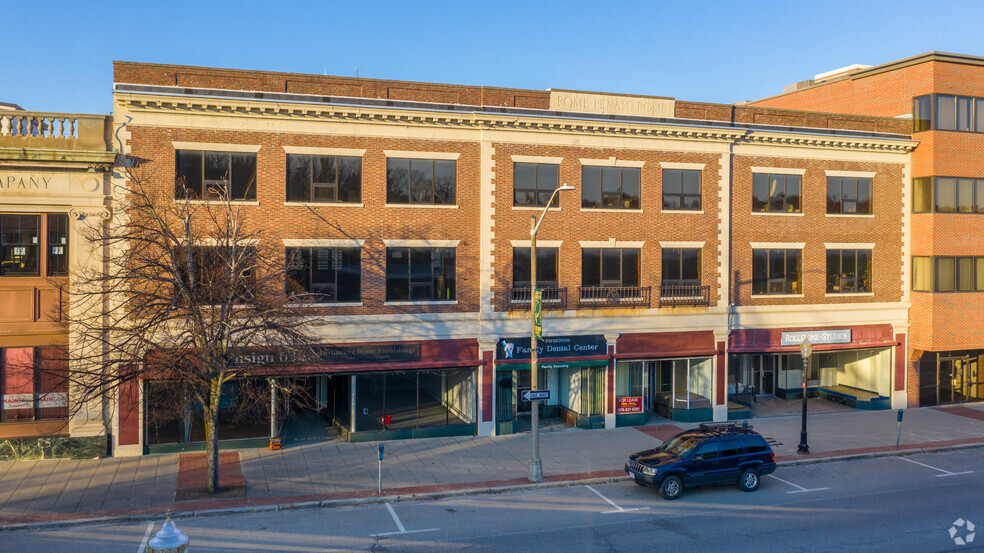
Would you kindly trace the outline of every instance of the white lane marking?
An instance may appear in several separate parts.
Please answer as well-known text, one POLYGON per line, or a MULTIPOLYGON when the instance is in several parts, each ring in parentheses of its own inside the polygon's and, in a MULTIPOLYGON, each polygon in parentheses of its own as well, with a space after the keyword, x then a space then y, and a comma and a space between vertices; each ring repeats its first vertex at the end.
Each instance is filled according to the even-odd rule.
POLYGON ((957 475, 970 474, 975 471, 950 472, 927 464, 922 463, 900 456, 899 459, 941 472, 942 474, 934 475, 937 477, 942 477, 953 476, 957 475))
POLYGON ((649 507, 628 508, 628 509, 621 507, 589 485, 584 486, 590 490, 602 499, 611 505, 615 508, 615 510, 603 511, 600 513, 604 514, 645 510, 649 510, 649 507))
POLYGON ((807 489, 788 481, 782 479, 771 474, 769 474, 770 477, 784 483, 797 488, 797 490, 788 491, 787 494, 798 493, 804 493, 816 491, 829 490, 829 487, 824 487, 811 489, 807 489))
POLYGON ((141 543, 136 553, 145 553, 148 543, 149 539, 154 527, 154 522, 149 522, 141 543))
POLYGON ((405 534, 435 531, 439 530, 439 528, 435 528, 416 530, 407 530, 395 512, 390 503, 386 502, 385 505, 396 525, 399 531, 391 532, 386 532, 374 534, 371 534, 370 537, 378 537, 405 534))

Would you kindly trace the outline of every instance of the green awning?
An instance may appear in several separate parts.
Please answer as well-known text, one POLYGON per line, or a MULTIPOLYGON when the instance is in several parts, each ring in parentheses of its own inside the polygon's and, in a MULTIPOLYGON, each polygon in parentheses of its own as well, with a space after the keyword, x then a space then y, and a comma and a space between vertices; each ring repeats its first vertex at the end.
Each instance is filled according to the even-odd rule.
MULTIPOLYGON (((546 360, 538 363, 538 370, 547 369, 581 368, 604 367, 608 366, 608 360, 602 359, 600 360, 568 361, 552 361, 546 360)), ((497 366, 497 371, 530 370, 532 366, 528 363, 523 364, 501 364, 497 366)))

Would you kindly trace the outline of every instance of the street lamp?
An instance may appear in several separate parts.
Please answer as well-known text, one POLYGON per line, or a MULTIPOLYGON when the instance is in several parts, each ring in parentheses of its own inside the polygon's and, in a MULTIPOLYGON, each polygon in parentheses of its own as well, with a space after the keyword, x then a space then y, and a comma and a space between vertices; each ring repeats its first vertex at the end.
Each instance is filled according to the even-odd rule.
POLYGON ((804 364, 802 374, 802 421, 801 436, 797 451, 800 454, 809 454, 809 447, 807 441, 807 374, 809 370, 810 358, 813 347, 807 336, 799 347, 804 364))
MULTIPOLYGON (((531 366, 531 389, 534 391, 538 390, 538 366, 537 353, 538 343, 536 333, 536 312, 535 308, 536 284, 536 240, 538 229, 557 194, 562 191, 568 191, 576 189, 571 185, 565 184, 554 190, 539 218, 534 213, 531 220, 531 259, 530 263, 531 277, 531 356, 530 360, 531 366)), ((539 400, 534 398, 531 403, 532 448, 528 479, 533 482, 539 482, 543 480, 542 465, 539 450, 539 400)))

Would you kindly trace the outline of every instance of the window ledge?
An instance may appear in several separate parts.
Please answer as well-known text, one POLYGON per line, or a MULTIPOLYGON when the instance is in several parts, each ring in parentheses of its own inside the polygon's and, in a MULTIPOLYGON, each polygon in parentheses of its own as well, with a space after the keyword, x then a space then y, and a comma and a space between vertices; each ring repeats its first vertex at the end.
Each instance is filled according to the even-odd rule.
POLYGON ((824 297, 872 297, 875 295, 874 292, 868 292, 854 293, 847 292, 843 293, 826 293, 824 297))
POLYGON ((756 212, 754 211, 750 213, 754 216, 777 216, 796 217, 800 217, 804 216, 804 212, 797 212, 793 213, 787 212, 756 212))
POLYGON ((413 208, 436 209, 459 209, 459 206, 455 204, 450 205, 438 204, 394 204, 386 203, 383 207, 392 208, 413 208))
POLYGON ((582 207, 581 210, 583 212, 596 212, 619 213, 641 213, 645 212, 641 209, 619 208, 588 208, 582 207))
POLYGON ((459 301, 455 300, 443 301, 399 301, 385 302, 384 305, 389 306, 403 306, 426 305, 457 305, 459 301))
POLYGON ((876 216, 873 214, 834 214, 828 213, 824 216, 831 218, 873 218, 876 216))
MULTIPOLYGON (((216 205, 225 204, 227 200, 187 200, 188 204, 201 205, 216 205)), ((229 200, 228 203, 235 205, 242 205, 259 206, 261 202, 254 200, 229 200)), ((185 200, 179 198, 174 200, 177 202, 185 202, 185 200)))
POLYGON ((684 214, 703 215, 705 211, 701 210, 672 210, 664 209, 659 211, 661 213, 674 214, 684 214))
POLYGON ((806 296, 803 294, 752 294, 751 297, 753 299, 761 299, 784 298, 802 298, 806 296))
POLYGON ((308 207, 334 207, 357 208, 365 207, 365 203, 354 203, 332 202, 297 202, 287 201, 284 205, 289 207, 293 206, 308 207))
POLYGON ((363 302, 329 302, 327 303, 291 303, 287 305, 290 307, 298 308, 303 307, 363 307, 363 302))

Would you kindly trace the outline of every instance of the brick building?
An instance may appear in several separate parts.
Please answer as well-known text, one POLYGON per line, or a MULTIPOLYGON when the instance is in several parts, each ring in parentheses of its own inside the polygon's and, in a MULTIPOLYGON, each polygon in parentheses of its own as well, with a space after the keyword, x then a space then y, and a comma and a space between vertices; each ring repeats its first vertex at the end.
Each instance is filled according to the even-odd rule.
POLYGON ((984 377, 979 370, 984 352, 984 244, 984 229, 976 223, 984 209, 984 102, 984 58, 933 52, 876 66, 852 66, 792 85, 782 94, 750 103, 755 106, 892 117, 910 124, 908 131, 919 144, 912 154, 912 183, 902 190, 904 210, 911 216, 911 231, 902 235, 912 260, 905 273, 905 285, 911 289, 909 340, 909 406, 981 400, 984 396, 984 377))
MULTIPOLYGON (((540 91, 115 62, 114 121, 125 154, 143 159, 161 190, 173 190, 178 178, 206 198, 214 183, 283 243, 285 258, 297 256, 285 289, 314 294, 323 345, 334 354, 290 373, 307 376, 325 417, 349 440, 464 434, 492 435, 519 431, 530 408, 520 395, 530 384, 530 220, 542 213, 552 192, 564 183, 576 188, 560 194, 537 233, 536 280, 545 297, 538 386, 552 391, 542 413, 588 429, 641 423, 653 416, 696 421, 747 417, 752 395, 798 396, 804 376, 798 345, 808 336, 816 345, 806 378, 810 391, 872 409, 906 406, 909 244, 910 122, 889 117, 821 113, 689 102, 665 98, 560 90, 540 91), (243 175, 255 176, 256 188, 237 187, 243 175)), ((147 380, 119 410, 139 414, 120 423, 117 453, 131 454, 194 442, 193 432, 171 434, 153 426, 154 399, 168 384, 147 380)), ((258 425, 251 436, 265 440, 270 428, 258 425)))

